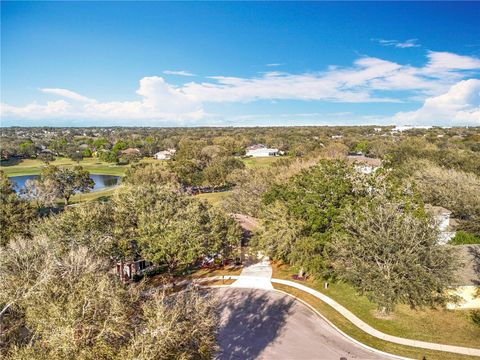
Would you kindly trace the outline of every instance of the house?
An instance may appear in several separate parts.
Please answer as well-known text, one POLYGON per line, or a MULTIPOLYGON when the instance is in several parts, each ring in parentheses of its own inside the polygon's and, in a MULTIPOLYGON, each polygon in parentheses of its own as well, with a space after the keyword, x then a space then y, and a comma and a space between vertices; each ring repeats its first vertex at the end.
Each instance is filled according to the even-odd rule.
POLYGON ((461 265, 454 275, 454 281, 449 286, 448 294, 458 297, 459 301, 455 303, 448 303, 446 308, 453 309, 480 309, 480 245, 461 245, 455 246, 458 250, 458 254, 460 259, 461 265))
POLYGON ((245 156, 250 157, 263 157, 276 156, 280 154, 279 150, 275 148, 267 148, 265 145, 261 144, 255 144, 257 145, 253 145, 246 148, 246 152, 245 156))
POLYGON ((343 135, 333 135, 332 134, 331 139, 339 139, 343 138, 343 135))
POLYGON ((442 245, 448 243, 448 241, 454 237, 456 232, 454 230, 455 220, 451 218, 451 211, 442 207, 428 204, 425 207, 426 211, 431 214, 433 218, 438 230, 439 230, 438 243, 442 245))
POLYGON ((168 160, 172 158, 176 151, 175 149, 171 148, 166 150, 160 151, 154 154, 154 159, 159 160, 168 160))
POLYGON ((137 148, 128 148, 122 151, 120 152, 124 155, 140 155, 140 150, 137 148))
POLYGON ((357 172, 366 174, 370 174, 376 171, 380 167, 382 163, 380 159, 376 158, 370 158, 365 156, 361 153, 350 153, 347 157, 348 161, 354 164, 354 168, 357 172))
POLYGON ((119 276, 122 281, 128 281, 132 280, 135 275, 140 274, 146 269, 150 267, 151 263, 145 260, 141 259, 140 260, 132 261, 119 262, 116 264, 115 273, 119 276))

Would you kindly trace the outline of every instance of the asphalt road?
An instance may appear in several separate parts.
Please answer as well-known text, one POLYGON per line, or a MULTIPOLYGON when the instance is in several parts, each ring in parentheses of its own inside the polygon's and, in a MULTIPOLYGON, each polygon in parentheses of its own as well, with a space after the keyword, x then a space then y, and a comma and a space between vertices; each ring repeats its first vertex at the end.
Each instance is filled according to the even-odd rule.
POLYGON ((212 291, 219 300, 218 305, 220 316, 219 344, 220 348, 217 360, 238 359, 312 360, 317 359, 325 360, 378 359, 394 359, 371 351, 352 342, 334 329, 306 306, 290 297, 282 294, 271 291, 234 288, 221 288, 212 291))

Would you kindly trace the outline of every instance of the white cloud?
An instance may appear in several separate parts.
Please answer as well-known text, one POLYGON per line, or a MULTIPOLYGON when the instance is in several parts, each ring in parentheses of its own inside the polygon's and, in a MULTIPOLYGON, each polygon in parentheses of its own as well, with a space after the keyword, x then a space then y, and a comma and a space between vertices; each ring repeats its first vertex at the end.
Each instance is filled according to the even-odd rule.
POLYGON ((72 91, 66 89, 56 88, 43 88, 39 90, 42 91, 40 92, 56 95, 67 98, 77 101, 84 102, 94 102, 95 100, 89 98, 72 91))
POLYGON ((480 59, 474 57, 458 55, 453 53, 445 52, 436 52, 430 51, 428 54, 429 62, 425 69, 425 71, 429 73, 442 72, 456 70, 472 70, 480 68, 480 59))
POLYGON ((392 119, 395 124, 420 124, 424 125, 431 124, 445 124, 452 125, 456 124, 480 126, 480 79, 470 79, 468 80, 463 80, 454 85, 444 94, 434 97, 428 98, 424 103, 422 107, 414 111, 397 113, 392 119))
POLYGON ((417 43, 418 39, 410 39, 403 41, 396 40, 376 39, 371 39, 371 40, 379 43, 380 45, 385 46, 391 46, 399 48, 405 48, 420 47, 421 45, 417 43))
POLYGON ((171 75, 185 76, 190 77, 196 76, 196 75, 190 72, 184 70, 176 71, 168 70, 163 71, 164 74, 171 75))
POLYGON ((276 67, 284 65, 283 63, 270 63, 265 65, 268 67, 276 67))
MULTIPOLYGON (((159 76, 142 77, 137 91, 138 99, 105 102, 82 95, 70 90, 57 88, 43 88, 42 92, 62 97, 72 101, 58 100, 41 105, 36 102, 23 106, 2 105, 1 112, 3 118, 41 119, 46 118, 69 119, 136 119, 166 121, 196 121, 208 117, 204 109, 205 104, 232 102, 249 102, 261 100, 274 101, 287 100, 356 103, 377 103, 386 102, 425 101, 426 107, 432 109, 432 100, 451 91, 460 91, 450 87, 466 79, 473 79, 480 69, 480 59, 444 52, 428 52, 426 65, 421 67, 412 66, 372 57, 361 57, 348 67, 330 66, 324 71, 299 74, 274 71, 264 73, 255 77, 212 76, 201 82, 190 81, 180 86, 172 85, 159 76)), ((469 106, 459 107, 455 113, 456 119, 472 122, 477 114, 469 106)), ((402 112, 403 120, 411 116, 414 122, 416 115, 402 112)))
POLYGON ((78 101, 74 103, 69 103, 64 100, 49 102, 45 105, 40 105, 35 102, 23 107, 18 107, 5 104, 0 105, 2 117, 10 117, 40 119, 44 118, 75 119, 83 118, 94 119, 150 119, 179 121, 200 119, 205 115, 201 104, 181 90, 167 83, 160 77, 152 76, 141 79, 137 94, 143 98, 137 101, 124 101, 102 102, 94 100, 78 102, 79 97, 88 99, 74 92, 63 89, 59 91, 51 92, 60 96, 69 97, 78 101))

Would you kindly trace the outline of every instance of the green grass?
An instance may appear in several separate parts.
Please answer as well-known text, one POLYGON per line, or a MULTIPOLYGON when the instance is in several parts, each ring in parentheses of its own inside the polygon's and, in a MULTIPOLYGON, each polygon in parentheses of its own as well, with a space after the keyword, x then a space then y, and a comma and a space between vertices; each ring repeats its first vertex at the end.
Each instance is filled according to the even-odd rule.
POLYGON ((285 158, 283 157, 251 157, 247 158, 243 158, 242 160, 247 168, 265 168, 271 166, 272 164, 280 159, 285 158))
POLYGON ((109 198, 113 195, 117 188, 117 186, 109 188, 82 194, 77 194, 72 196, 69 202, 70 204, 81 203, 79 202, 100 201, 106 200, 109 198))
MULTIPOLYGON (((349 310, 362 320, 378 330, 391 335, 430 342, 469 347, 480 348, 480 326, 475 325, 471 320, 469 311, 461 310, 431 309, 414 310, 405 305, 398 305, 389 319, 375 317, 377 306, 364 296, 359 296, 352 287, 344 283, 331 283, 328 290, 323 289, 323 281, 311 279, 306 281, 299 282, 325 294, 332 298, 349 310)), ((291 275, 295 273, 290 267, 284 266, 274 266, 274 277, 292 280, 291 275)))
MULTIPOLYGON (((446 360, 474 360, 479 357, 468 356, 444 352, 421 349, 389 342, 374 337, 366 333, 349 321, 334 309, 314 296, 292 287, 280 284, 273 284, 274 288, 288 293, 304 301, 309 304, 341 330, 353 338, 364 344, 382 351, 415 359, 424 359, 433 360, 437 359, 446 360)), ((444 323, 442 327, 448 327, 449 323, 444 323)), ((357 300, 354 298, 349 301, 353 303, 357 300)))
POLYGON ((476 236, 473 234, 463 231, 458 231, 455 235, 449 242, 449 244, 454 245, 459 245, 476 244, 480 244, 480 237, 476 236))
POLYGON ((211 205, 215 206, 220 204, 222 200, 229 196, 231 193, 231 191, 223 191, 225 192, 221 192, 205 193, 196 195, 196 197, 202 199, 206 199, 211 205))
MULTIPOLYGON (((25 159, 16 164, 9 163, 3 161, 1 164, 0 169, 4 171, 7 176, 36 175, 40 173, 45 164, 37 159, 25 159)), ((123 176, 127 167, 128 166, 107 163, 102 161, 97 158, 86 158, 78 163, 92 174, 110 175, 123 176)), ((53 165, 67 167, 73 167, 77 165, 77 163, 67 158, 56 158, 51 164, 53 165)))

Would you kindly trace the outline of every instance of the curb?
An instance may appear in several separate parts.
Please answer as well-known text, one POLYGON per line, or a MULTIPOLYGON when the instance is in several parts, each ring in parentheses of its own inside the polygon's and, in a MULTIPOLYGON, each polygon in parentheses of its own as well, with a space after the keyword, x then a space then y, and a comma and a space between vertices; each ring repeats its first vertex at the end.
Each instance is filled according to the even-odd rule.
POLYGON ((293 298, 297 301, 301 303, 311 310, 319 317, 335 330, 343 336, 352 342, 368 350, 379 354, 384 355, 398 359, 403 360, 416 360, 414 359, 405 357, 398 355, 385 352, 371 347, 353 338, 341 330, 323 315, 311 305, 305 301, 293 295, 281 290, 275 289, 273 291, 286 295, 293 298))

